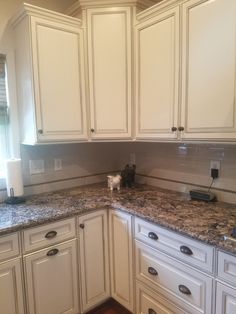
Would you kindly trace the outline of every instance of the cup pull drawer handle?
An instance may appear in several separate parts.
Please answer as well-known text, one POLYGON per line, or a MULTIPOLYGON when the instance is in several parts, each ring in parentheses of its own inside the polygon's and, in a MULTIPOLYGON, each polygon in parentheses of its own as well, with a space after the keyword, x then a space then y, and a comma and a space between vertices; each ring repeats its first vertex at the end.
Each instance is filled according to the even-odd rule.
POLYGON ((183 245, 181 246, 180 247, 180 251, 184 254, 188 255, 192 255, 193 253, 191 249, 188 247, 183 245))
POLYGON ((152 275, 157 276, 158 274, 157 270, 156 269, 152 267, 148 267, 148 273, 152 275))
POLYGON ((55 231, 48 231, 50 232, 46 233, 45 238, 50 239, 54 238, 55 236, 56 238, 57 232, 55 231))
POLYGON ((148 314, 156 314, 158 313, 151 308, 148 309, 148 314))
POLYGON ((52 249, 47 252, 47 256, 53 256, 57 254, 58 254, 59 250, 57 249, 52 249))
POLYGON ((190 292, 189 288, 184 285, 179 285, 178 287, 180 292, 186 295, 191 295, 191 290, 190 292))
POLYGON ((153 232, 149 232, 148 235, 149 238, 154 240, 158 240, 158 238, 157 234, 153 232))

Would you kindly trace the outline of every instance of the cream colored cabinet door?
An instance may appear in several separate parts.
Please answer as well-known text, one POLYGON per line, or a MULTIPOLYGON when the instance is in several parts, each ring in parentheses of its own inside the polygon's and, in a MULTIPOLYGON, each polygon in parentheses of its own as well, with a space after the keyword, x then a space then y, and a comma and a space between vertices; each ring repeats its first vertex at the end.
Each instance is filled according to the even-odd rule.
POLYGON ((142 139, 156 139, 177 138, 177 129, 179 86, 179 7, 175 7, 161 13, 155 13, 154 17, 142 20, 142 12, 139 16, 139 21, 135 28, 135 41, 136 95, 135 99, 136 107, 136 137, 142 139))
POLYGON ((23 296, 22 287, 21 266, 20 259, 13 259, 15 260, 8 261, 0 264, 0 313, 5 314, 24 314, 23 296))
POLYGON ((80 264, 81 276, 80 280, 81 284, 82 304, 82 313, 102 302, 110 296, 109 273, 108 244, 108 231, 107 212, 103 210, 101 211, 94 212, 84 216, 79 217, 79 246, 80 264))
POLYGON ((130 215, 117 211, 109 211, 109 232, 110 254, 111 282, 111 293, 112 297, 129 310, 133 312, 134 303, 133 298, 133 261, 132 238, 132 233, 131 224, 132 218, 130 215))
POLYGON ((28 14, 15 25, 16 37, 16 59, 19 106, 21 115, 22 126, 22 142, 30 144, 49 142, 60 142, 84 140, 87 139, 84 74, 84 58, 83 33, 78 20, 48 11, 46 12, 42 9, 38 10, 31 6, 25 4, 28 14))
POLYGON ((236 312, 236 289, 222 284, 221 283, 217 283, 216 302, 216 314, 235 314, 236 312))
POLYGON ((120 139, 131 138, 131 17, 130 8, 126 7, 120 7, 118 8, 92 8, 86 10, 87 28, 88 50, 89 82, 90 111, 91 125, 91 135, 92 139, 120 139))
POLYGON ((24 257, 26 286, 28 313, 33 314, 77 314, 79 310, 78 307, 78 302, 79 298, 77 284, 78 286, 78 281, 76 247, 76 240, 72 240, 37 252, 24 257))
POLYGON ((236 64, 235 60, 236 56, 236 46, 235 42, 236 34, 236 0, 190 0, 183 3, 183 47, 182 51, 183 55, 182 70, 182 103, 181 124, 184 128, 184 132, 182 132, 182 138, 191 139, 221 139, 236 140, 236 134, 236 64))

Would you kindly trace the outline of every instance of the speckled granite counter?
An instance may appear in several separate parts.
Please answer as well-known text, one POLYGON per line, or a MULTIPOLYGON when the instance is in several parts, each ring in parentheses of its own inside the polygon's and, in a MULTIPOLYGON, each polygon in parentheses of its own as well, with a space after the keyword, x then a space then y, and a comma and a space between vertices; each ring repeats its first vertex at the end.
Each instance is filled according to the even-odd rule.
POLYGON ((227 204, 218 202, 214 203, 208 203, 190 200, 188 195, 144 185, 137 186, 133 189, 123 189, 119 191, 109 192, 105 184, 100 184, 80 187, 72 189, 38 195, 27 197, 26 203, 19 205, 12 205, 0 204, 0 235, 5 234, 41 224, 50 222, 75 215, 83 214, 97 209, 116 208, 127 212, 163 226, 180 233, 218 247, 222 250, 236 254, 236 242, 228 241, 223 241, 223 235, 231 233, 233 227, 236 226, 236 205, 227 204))

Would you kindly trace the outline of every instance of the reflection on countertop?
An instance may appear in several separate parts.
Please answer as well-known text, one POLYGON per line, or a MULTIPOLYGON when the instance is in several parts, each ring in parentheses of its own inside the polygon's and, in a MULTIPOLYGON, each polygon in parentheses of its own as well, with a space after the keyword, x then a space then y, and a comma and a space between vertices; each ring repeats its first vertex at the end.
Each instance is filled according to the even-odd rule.
POLYGON ((214 245, 223 250, 236 254, 236 242, 224 239, 224 235, 230 235, 232 230, 236 225, 236 205, 229 204, 221 202, 213 202, 209 203, 191 200, 188 194, 181 193, 145 185, 138 185, 133 188, 124 188, 119 191, 111 191, 107 189, 106 183, 86 186, 81 186, 76 188, 31 196, 26 198, 26 203, 17 205, 0 204, 0 236, 12 232, 76 215, 80 215, 92 211, 99 209, 109 209, 113 208, 118 209, 168 228, 195 239, 214 245))

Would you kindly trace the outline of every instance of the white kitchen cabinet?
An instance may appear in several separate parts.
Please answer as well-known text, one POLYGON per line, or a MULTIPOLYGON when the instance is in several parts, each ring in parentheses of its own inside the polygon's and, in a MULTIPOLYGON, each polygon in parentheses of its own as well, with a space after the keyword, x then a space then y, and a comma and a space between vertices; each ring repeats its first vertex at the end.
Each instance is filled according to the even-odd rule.
POLYGON ((76 241, 75 239, 36 252, 24 257, 27 303, 28 314, 44 314, 48 313, 53 314, 77 314, 79 310, 78 307, 78 284, 77 261, 76 241))
POLYGON ((22 278, 21 261, 20 257, 16 259, 10 260, 0 264, 0 312, 3 314, 24 314, 23 293, 22 278))
POLYGON ((181 138, 186 139, 222 139, 235 140, 236 136, 236 87, 235 83, 236 77, 236 64, 235 62, 236 50, 235 40, 236 36, 236 0, 190 0, 183 3, 183 27, 182 68, 182 101, 181 120, 180 125, 184 127, 181 138))
POLYGON ((139 139, 154 139, 177 138, 178 115, 179 93, 179 7, 178 6, 155 14, 150 18, 142 18, 143 13, 140 14, 139 21, 135 28, 135 46, 136 52, 135 56, 136 76, 136 137, 139 139))
POLYGON ((109 270, 108 243, 108 228, 107 213, 105 210, 101 210, 79 217, 78 221, 79 223, 79 250, 80 274, 82 302, 82 312, 84 312, 93 307, 94 307, 105 300, 110 297, 109 270))
POLYGON ((90 105, 91 139, 124 139, 131 138, 131 43, 131 9, 128 7, 116 7, 114 8, 90 8, 85 10, 88 47, 89 95, 90 105))
POLYGON ((109 211, 109 232, 110 254, 111 283, 111 296, 130 311, 133 312, 134 301, 133 300, 133 282, 134 278, 133 269, 133 261, 132 238, 132 218, 129 214, 123 213, 119 211, 109 211))
POLYGON ((236 289, 220 283, 217 283, 216 294, 216 314, 235 314, 236 312, 236 289))
POLYGON ((87 139, 84 75, 84 58, 83 33, 80 21, 70 17, 26 4, 24 4, 24 8, 12 22, 13 27, 15 31, 16 55, 17 90, 18 96, 22 142, 28 144, 77 141, 87 139))

